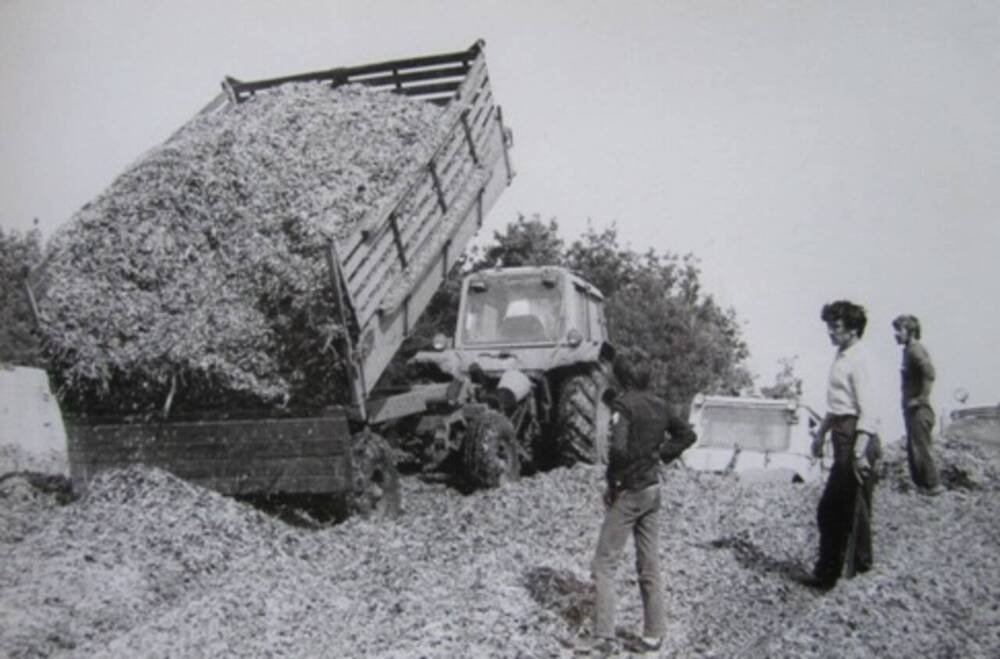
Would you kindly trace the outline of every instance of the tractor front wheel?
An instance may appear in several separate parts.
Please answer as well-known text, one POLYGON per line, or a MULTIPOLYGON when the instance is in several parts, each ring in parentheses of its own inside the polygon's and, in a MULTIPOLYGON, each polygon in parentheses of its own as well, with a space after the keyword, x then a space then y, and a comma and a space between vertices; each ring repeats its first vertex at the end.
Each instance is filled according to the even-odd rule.
POLYGON ((384 438, 374 432, 366 431, 352 437, 352 489, 351 508, 353 513, 371 517, 393 517, 399 514, 401 499, 399 477, 394 460, 392 448, 384 438))
POLYGON ((520 457, 512 426, 506 417, 494 410, 487 410, 473 418, 470 422, 463 444, 462 453, 465 477, 473 487, 495 488, 506 482, 518 480, 520 473, 520 457))

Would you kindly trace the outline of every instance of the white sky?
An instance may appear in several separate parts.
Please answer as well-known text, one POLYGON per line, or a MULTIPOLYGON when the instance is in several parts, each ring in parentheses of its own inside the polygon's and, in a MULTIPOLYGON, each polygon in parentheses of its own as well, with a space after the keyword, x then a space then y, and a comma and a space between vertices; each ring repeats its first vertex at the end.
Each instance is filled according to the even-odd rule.
POLYGON ((892 341, 889 320, 902 311, 919 315, 940 373, 935 397, 938 409, 956 406, 950 392, 962 385, 971 392, 970 405, 1000 402, 1000 352, 997 348, 1000 221, 1000 5, 992 1, 796 2, 366 1, 0 0, 0 220, 5 228, 26 229, 37 216, 46 235, 102 190, 136 157, 164 139, 216 94, 224 74, 249 79, 462 49, 484 37, 493 88, 516 139, 512 155, 519 175, 488 218, 487 236, 522 213, 557 218, 568 241, 586 228, 616 222, 622 239, 635 247, 693 253, 702 260, 705 288, 740 314, 762 385, 772 381, 780 357, 798 355, 808 403, 821 408, 831 351, 818 315, 823 303, 840 297, 862 302, 871 312, 866 343, 881 392, 880 409, 888 436, 898 435, 898 349, 892 341))

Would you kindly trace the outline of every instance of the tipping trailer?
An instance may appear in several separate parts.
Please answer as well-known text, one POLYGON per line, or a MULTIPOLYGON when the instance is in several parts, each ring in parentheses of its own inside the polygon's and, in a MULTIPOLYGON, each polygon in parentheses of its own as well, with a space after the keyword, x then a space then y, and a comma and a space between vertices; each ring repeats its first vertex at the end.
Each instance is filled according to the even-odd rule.
MULTIPOLYGON (((70 469, 75 491, 81 491, 101 470, 137 463, 164 468, 187 480, 233 495, 280 494, 334 496, 356 510, 398 510, 398 483, 389 445, 374 431, 378 425, 420 410, 423 404, 411 394, 372 401, 372 389, 439 286, 513 176, 508 153, 512 138, 491 90, 482 40, 463 51, 328 70, 246 83, 226 77, 221 94, 201 111, 205 113, 225 112, 260 91, 290 82, 323 81, 334 87, 355 82, 443 105, 448 128, 430 157, 375 206, 350 235, 331 240, 324 256, 338 303, 341 326, 349 328, 339 350, 348 366, 352 404, 316 410, 279 410, 270 415, 206 414, 135 423, 123 418, 67 420, 70 469)), ((437 396, 441 392, 433 387, 417 396, 437 396)))

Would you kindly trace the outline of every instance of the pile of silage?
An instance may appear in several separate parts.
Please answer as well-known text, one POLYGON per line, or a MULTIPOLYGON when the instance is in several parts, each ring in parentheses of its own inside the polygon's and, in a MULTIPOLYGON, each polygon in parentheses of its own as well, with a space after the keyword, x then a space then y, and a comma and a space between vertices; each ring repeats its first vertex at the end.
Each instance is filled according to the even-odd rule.
POLYGON ((319 82, 281 85, 217 113, 197 116, 163 144, 144 155, 56 233, 50 243, 40 311, 52 373, 70 410, 141 413, 162 407, 170 397, 174 410, 282 404, 303 405, 329 404, 343 400, 346 392, 334 346, 341 333, 331 281, 324 255, 330 238, 349 235, 381 199, 398 191, 436 147, 449 123, 441 107, 356 85, 333 89, 319 82))
MULTIPOLYGON (((952 490, 1000 490, 1000 464, 997 453, 997 441, 982 439, 949 429, 944 435, 934 437, 931 447, 931 452, 942 486, 952 490)), ((887 486, 903 492, 916 491, 909 468, 904 440, 887 447, 883 469, 883 479, 887 486)))
MULTIPOLYGON (((321 656, 414 657, 574 657, 591 629, 595 597, 589 566, 603 514, 601 469, 588 466, 560 469, 466 496, 442 485, 402 478, 404 513, 398 520, 379 522, 356 517, 336 526, 295 526, 160 471, 136 466, 100 474, 82 500, 59 508, 0 483, 0 510, 11 504, 12 533, 0 534, 0 656, 25 657, 321 656)), ((746 483, 718 475, 682 470, 675 462, 661 487, 660 548, 668 632, 661 652, 648 657, 987 657, 1000 647, 1000 567, 996 527, 1000 501, 992 490, 951 490, 938 497, 925 497, 880 484, 875 494, 875 567, 821 595, 795 581, 815 560, 818 542, 815 515, 823 484, 746 483)), ((641 629, 642 615, 631 540, 615 579, 621 657, 641 629)))

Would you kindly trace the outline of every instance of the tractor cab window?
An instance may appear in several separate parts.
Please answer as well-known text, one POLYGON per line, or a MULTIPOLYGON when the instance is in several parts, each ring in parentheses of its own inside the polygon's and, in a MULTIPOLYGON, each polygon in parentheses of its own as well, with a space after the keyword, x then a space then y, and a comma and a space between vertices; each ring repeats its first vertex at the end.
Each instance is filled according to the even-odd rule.
POLYGON ((467 344, 555 342, 563 331, 562 312, 562 295, 559 286, 545 283, 539 274, 514 277, 492 278, 467 288, 467 298, 464 318, 461 326, 463 343, 467 344))

